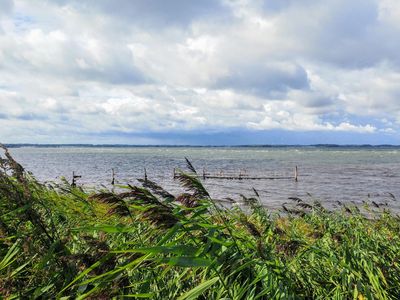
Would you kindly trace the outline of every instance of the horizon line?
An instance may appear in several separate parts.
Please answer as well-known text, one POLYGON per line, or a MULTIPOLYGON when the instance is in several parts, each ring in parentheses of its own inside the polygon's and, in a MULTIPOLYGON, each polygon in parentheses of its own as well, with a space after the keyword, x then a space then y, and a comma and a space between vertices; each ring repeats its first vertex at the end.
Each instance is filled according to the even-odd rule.
POLYGON ((9 148, 28 147, 199 147, 197 148, 206 147, 271 147, 400 147, 400 144, 330 144, 332 143, 325 144, 321 143, 311 144, 244 144, 230 145, 228 144, 224 145, 206 144, 202 145, 184 144, 103 144, 81 143, 4 143, 3 145, 9 148))

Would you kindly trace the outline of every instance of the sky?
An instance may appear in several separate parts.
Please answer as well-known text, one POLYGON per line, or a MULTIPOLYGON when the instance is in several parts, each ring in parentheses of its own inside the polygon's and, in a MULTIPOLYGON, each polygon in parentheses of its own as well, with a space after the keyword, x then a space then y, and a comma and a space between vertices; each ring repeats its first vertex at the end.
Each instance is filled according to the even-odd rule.
POLYGON ((199 145, 287 144, 400 144, 400 1, 396 0, 269 0, 262 1, 232 0, 117 0, 0 0, 0 143, 172 144, 199 145))

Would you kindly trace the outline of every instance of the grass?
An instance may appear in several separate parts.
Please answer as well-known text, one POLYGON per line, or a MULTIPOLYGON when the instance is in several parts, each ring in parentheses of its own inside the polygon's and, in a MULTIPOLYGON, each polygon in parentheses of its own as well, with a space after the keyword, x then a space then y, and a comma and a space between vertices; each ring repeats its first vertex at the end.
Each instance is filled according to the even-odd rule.
POLYGON ((141 181, 142 187, 131 186, 119 187, 120 192, 102 191, 88 194, 78 187, 73 187, 67 183, 46 185, 39 183, 18 164, 5 149, 5 157, 0 160, 0 295, 6 299, 46 299, 50 298, 69 299, 256 299, 400 299, 400 219, 388 211, 372 209, 366 203, 362 213, 355 206, 329 212, 318 202, 308 203, 295 197, 291 206, 287 205, 284 212, 270 212, 262 208, 257 190, 252 197, 241 196, 246 207, 233 206, 229 209, 222 209, 210 196, 196 176, 194 167, 189 163, 189 173, 180 172, 179 181, 186 192, 176 197, 148 179, 141 181))

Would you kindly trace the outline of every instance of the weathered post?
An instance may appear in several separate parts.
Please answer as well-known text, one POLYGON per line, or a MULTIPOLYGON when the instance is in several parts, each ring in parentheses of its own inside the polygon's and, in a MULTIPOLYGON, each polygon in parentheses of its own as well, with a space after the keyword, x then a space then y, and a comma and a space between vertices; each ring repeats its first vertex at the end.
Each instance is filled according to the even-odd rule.
POLYGON ((111 183, 114 187, 115 183, 115 172, 113 167, 112 170, 112 179, 111 183))
POLYGON ((298 168, 296 164, 294 171, 294 177, 296 183, 298 180, 298 168))
POLYGON ((173 168, 173 178, 175 181, 176 177, 176 170, 177 169, 173 168))
POLYGON ((205 168, 203 168, 203 180, 207 179, 206 178, 206 175, 205 168))
POLYGON ((82 177, 83 176, 77 175, 76 176, 74 170, 72 176, 72 181, 71 185, 72 187, 76 187, 76 180, 82 177))

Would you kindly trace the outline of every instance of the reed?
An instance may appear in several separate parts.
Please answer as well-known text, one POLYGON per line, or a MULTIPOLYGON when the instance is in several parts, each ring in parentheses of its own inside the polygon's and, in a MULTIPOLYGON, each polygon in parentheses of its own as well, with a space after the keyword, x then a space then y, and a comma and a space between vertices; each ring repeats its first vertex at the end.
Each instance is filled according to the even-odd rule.
POLYGON ((67 183, 42 185, 26 172, 6 151, 0 162, 0 295, 6 299, 81 299, 140 298, 159 299, 400 299, 400 218, 383 208, 366 203, 363 207, 343 206, 334 211, 327 210, 318 201, 308 202, 298 198, 291 198, 283 207, 285 211, 270 212, 263 207, 258 192, 254 189, 254 195, 242 196, 239 202, 246 206, 234 205, 229 209, 225 209, 212 199, 200 181, 192 164, 188 161, 189 173, 179 171, 178 178, 183 190, 182 194, 176 197, 147 178, 142 181, 143 187, 126 186, 124 192, 99 191, 91 194, 67 183))

